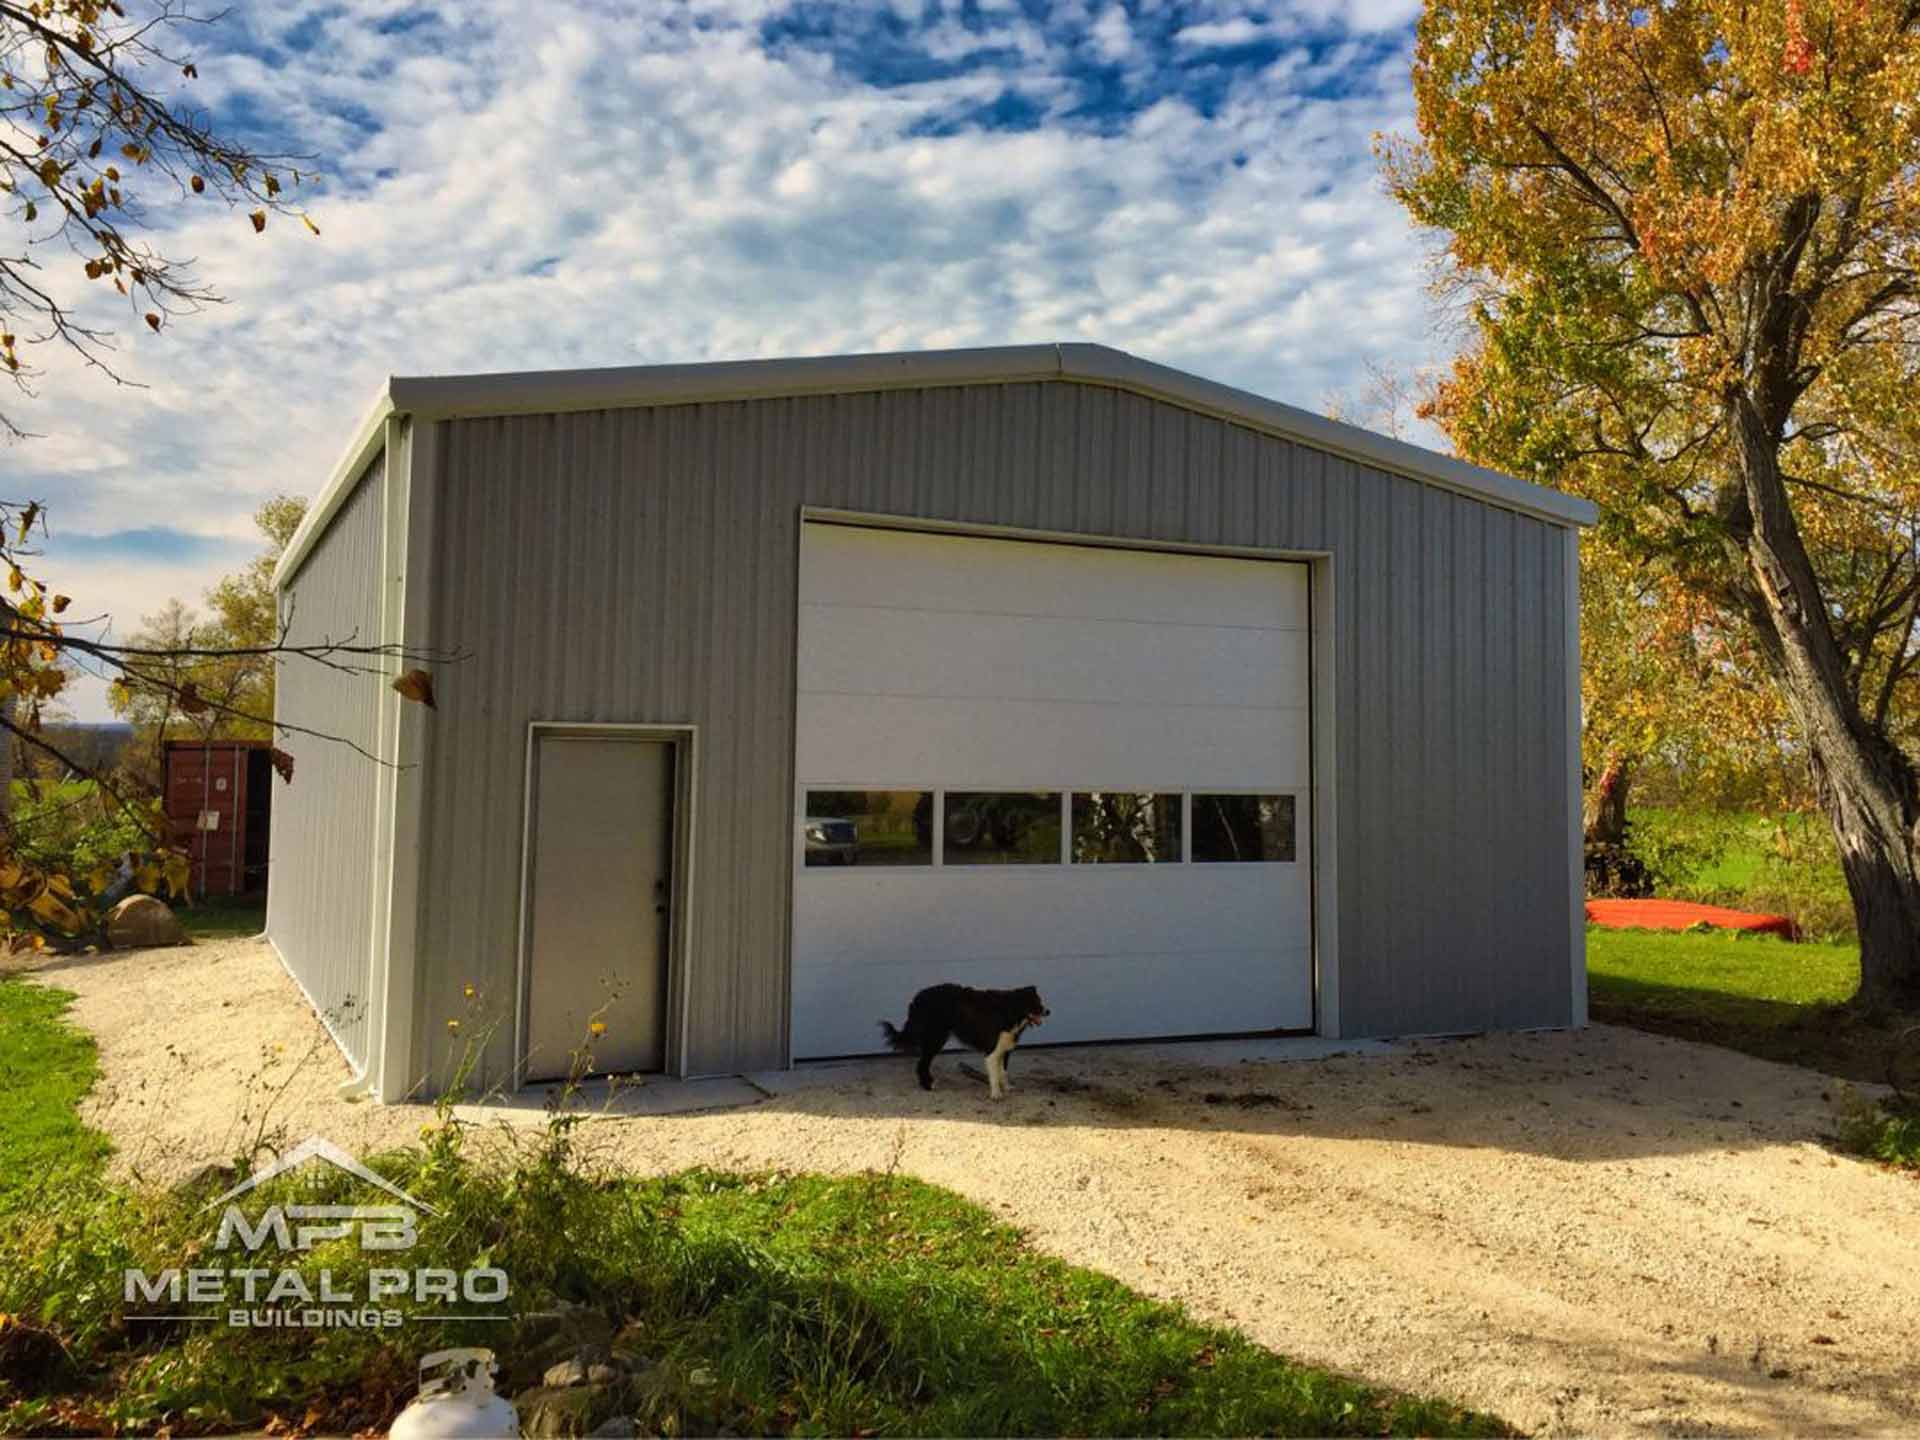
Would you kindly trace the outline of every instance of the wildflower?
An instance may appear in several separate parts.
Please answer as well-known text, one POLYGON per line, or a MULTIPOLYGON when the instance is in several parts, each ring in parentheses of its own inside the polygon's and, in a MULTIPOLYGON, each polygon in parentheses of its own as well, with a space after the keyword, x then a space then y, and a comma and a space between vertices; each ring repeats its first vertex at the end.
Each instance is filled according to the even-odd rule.
POLYGON ((449 1019, 447 1022, 447 1027, 450 1034, 458 1034, 460 1027, 460 1023, 458 1019, 449 1019))
POLYGON ((606 1031, 606 1026, 604 1022, 596 1019, 590 1023, 589 1029, 591 1034, 597 1038, 603 1035, 606 1031))
POLYGON ((476 998, 477 992, 475 987, 470 983, 464 986, 464 995, 466 999, 470 1001, 476 998))

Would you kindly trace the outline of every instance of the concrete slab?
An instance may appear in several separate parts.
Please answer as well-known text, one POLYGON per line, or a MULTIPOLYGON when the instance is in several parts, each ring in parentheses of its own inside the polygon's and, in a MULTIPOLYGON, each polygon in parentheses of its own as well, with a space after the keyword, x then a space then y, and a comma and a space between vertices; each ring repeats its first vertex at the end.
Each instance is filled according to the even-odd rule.
MULTIPOLYGON (((763 1102, 771 1092, 757 1088, 744 1078, 736 1076, 686 1080, 655 1076, 645 1080, 593 1081, 579 1086, 565 1112, 588 1119, 663 1116, 710 1110, 738 1108, 763 1102)), ((544 1124, 552 1112, 551 1102, 561 1087, 552 1083, 491 1096, 480 1102, 455 1107, 456 1118, 476 1123, 544 1124)))
MULTIPOLYGON (((1342 1040, 1305 1036, 1061 1046, 1022 1046, 1019 1067, 1041 1066, 1054 1059, 1075 1066, 1123 1066, 1131 1064, 1200 1068, 1221 1068, 1244 1064, 1319 1060, 1338 1055, 1389 1055, 1398 1048, 1391 1042, 1376 1040, 1342 1040)), ((781 1096, 882 1076, 896 1078, 912 1068, 909 1057, 867 1057, 851 1059, 801 1062, 791 1069, 754 1072, 744 1078, 768 1095, 781 1096)), ((971 1054, 955 1047, 946 1054, 971 1054)))
MULTIPOLYGON (((754 1072, 741 1076, 686 1080, 655 1076, 645 1080, 594 1081, 580 1086, 567 1111, 589 1119, 661 1116, 752 1106, 766 1100, 870 1080, 898 1081, 910 1076, 911 1062, 907 1057, 865 1057, 840 1060, 803 1062, 791 1069, 754 1072)), ((1389 1055, 1398 1047, 1389 1042, 1373 1040, 1335 1040, 1307 1036, 1022 1048, 1019 1068, 1112 1069, 1133 1065, 1203 1069, 1324 1059, 1338 1055, 1389 1055)), ((545 1123, 558 1085, 540 1085, 455 1108, 456 1117, 468 1121, 537 1125, 545 1123)))

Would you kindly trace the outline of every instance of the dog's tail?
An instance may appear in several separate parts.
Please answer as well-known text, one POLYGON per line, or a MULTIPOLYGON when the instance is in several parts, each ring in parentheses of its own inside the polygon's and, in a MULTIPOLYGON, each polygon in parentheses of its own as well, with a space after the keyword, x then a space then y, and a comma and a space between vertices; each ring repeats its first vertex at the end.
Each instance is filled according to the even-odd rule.
POLYGON ((887 1045, 896 1051, 909 1052, 917 1048, 917 1042, 910 1033, 910 1026, 905 1029, 896 1027, 891 1023, 883 1020, 879 1022, 880 1028, 887 1045))

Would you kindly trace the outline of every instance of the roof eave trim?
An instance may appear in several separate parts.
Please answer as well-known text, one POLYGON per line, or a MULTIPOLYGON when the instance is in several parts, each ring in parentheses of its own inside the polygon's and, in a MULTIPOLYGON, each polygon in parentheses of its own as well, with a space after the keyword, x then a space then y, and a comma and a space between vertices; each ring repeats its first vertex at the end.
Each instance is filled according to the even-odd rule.
POLYGON ((385 421, 395 413, 391 380, 380 388, 361 420, 352 439, 290 539, 274 571, 273 584, 276 593, 285 588, 353 492, 366 469, 385 442, 385 421))
POLYGON ((1387 471, 1563 525, 1590 526, 1598 520, 1597 508, 1587 499, 1537 485, 1443 454, 1099 345, 1065 344, 1061 346, 1062 379, 1106 385, 1180 405, 1387 471))
POLYGON ((1583 499, 1093 343, 1064 343, 972 349, 482 375, 389 378, 275 571, 276 588, 289 580, 328 525, 381 443, 384 420, 396 413, 422 421, 708 403, 883 390, 1060 380, 1108 387, 1157 399, 1555 524, 1588 527, 1599 518, 1595 505, 1583 499))
POLYGON ((389 385, 396 408, 417 418, 433 420, 719 402, 894 389, 1045 380, 1060 378, 1059 346, 1048 344, 963 350, 887 353, 469 376, 395 377, 389 385))

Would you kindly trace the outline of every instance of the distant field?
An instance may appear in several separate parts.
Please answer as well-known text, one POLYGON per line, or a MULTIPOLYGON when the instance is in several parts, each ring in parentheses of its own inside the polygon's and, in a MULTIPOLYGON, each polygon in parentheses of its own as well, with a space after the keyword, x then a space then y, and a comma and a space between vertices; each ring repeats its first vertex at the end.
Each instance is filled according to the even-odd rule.
POLYGON ((1754 812, 1726 814, 1637 806, 1630 811, 1631 845, 1662 877, 1658 893, 1667 898, 1696 900, 1791 916, 1805 934, 1818 939, 1844 941, 1853 937, 1852 905, 1824 822, 1819 816, 1791 815, 1781 818, 1754 812), (1780 845, 1782 824, 1789 844, 1780 845))
MULTIPOLYGON (((1713 818, 1725 838, 1725 849, 1719 857, 1689 868, 1681 879, 1686 888, 1717 891, 1746 889, 1762 871, 1773 852, 1774 826, 1772 819, 1754 811, 1713 818)), ((1677 829, 1691 830, 1700 827, 1703 817, 1668 807, 1632 807, 1629 818, 1636 832, 1661 840, 1677 829)))

